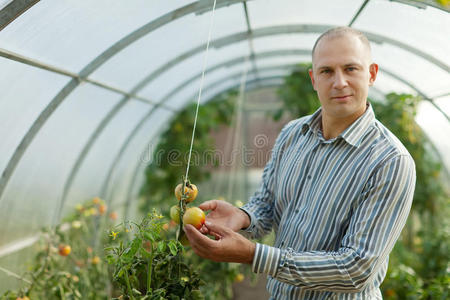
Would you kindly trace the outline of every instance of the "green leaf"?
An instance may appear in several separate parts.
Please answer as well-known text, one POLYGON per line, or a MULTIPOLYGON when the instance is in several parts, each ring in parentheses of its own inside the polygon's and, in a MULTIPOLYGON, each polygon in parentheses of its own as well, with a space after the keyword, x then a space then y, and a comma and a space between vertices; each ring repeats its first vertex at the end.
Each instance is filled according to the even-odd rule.
POLYGON ((159 252, 163 253, 165 251, 166 247, 166 243, 163 241, 162 241, 158 243, 157 248, 159 252))
POLYGON ((173 256, 176 256, 178 252, 177 246, 175 242, 174 241, 170 241, 168 245, 171 253, 172 253, 173 256))
POLYGON ((135 238, 132 242, 130 246, 126 249, 123 255, 123 258, 126 260, 132 260, 132 259, 142 245, 142 240, 139 238, 135 238))
POLYGON ((156 239, 154 233, 150 232, 144 232, 143 234, 146 239, 152 241, 153 243, 156 239))

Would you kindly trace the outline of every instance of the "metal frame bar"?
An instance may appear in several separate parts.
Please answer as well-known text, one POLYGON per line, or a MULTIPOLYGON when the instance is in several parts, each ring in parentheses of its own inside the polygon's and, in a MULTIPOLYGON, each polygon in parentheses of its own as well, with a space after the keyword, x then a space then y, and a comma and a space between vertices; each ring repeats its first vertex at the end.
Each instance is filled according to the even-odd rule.
MULTIPOLYGON (((288 50, 284 51, 284 50, 271 51, 260 53, 255 55, 255 58, 261 59, 264 58, 268 58, 280 56, 293 55, 301 55, 306 53, 306 51, 309 51, 308 53, 312 53, 309 50, 297 49, 299 50, 288 50)), ((192 83, 201 77, 202 73, 198 73, 180 84, 176 87, 170 92, 162 98, 161 102, 166 102, 172 97, 179 92, 184 88, 192 83)), ((231 67, 235 65, 239 64, 246 61, 246 55, 241 57, 235 58, 225 62, 216 65, 206 70, 206 74, 210 73, 224 67, 231 67)))
POLYGON ((363 10, 370 0, 365 0, 363 4, 360 7, 355 15, 352 19, 348 26, 349 27, 351 27, 360 15, 363 10))
MULTIPOLYGON (((131 141, 138 132, 143 126, 146 122, 151 120, 150 118, 156 110, 155 106, 148 111, 146 115, 143 116, 133 129, 130 134, 122 145, 120 149, 113 160, 109 169, 107 173, 107 176, 103 182, 101 190, 101 194, 107 196, 107 189, 113 173, 115 168, 118 164, 122 156, 125 152, 127 147, 131 141)), ((107 197, 108 200, 111 197, 107 197)))
MULTIPOLYGON (((94 131, 78 156, 64 184, 61 200, 59 204, 55 214, 53 218, 53 225, 57 224, 57 223, 61 216, 63 208, 67 198, 69 191, 76 176, 83 162, 94 143, 98 137, 103 131, 109 123, 125 105, 127 103, 128 103, 130 98, 126 97, 118 102, 108 113, 94 131)), ((101 197, 104 195, 100 195, 101 197)))
POLYGON ((450 122, 450 118, 433 100, 426 95, 420 90, 411 83, 408 81, 386 69, 381 69, 383 72, 408 86, 414 90, 425 100, 430 102, 442 115, 446 118, 448 122, 450 122))
POLYGON ((80 82, 84 82, 92 84, 99 87, 122 95, 128 98, 134 99, 145 103, 152 104, 157 104, 153 101, 137 95, 133 92, 130 93, 102 82, 85 77, 83 77, 77 74, 49 64, 44 63, 34 59, 28 58, 16 53, 0 48, 0 56, 11 60, 41 69, 65 76, 70 77, 80 82))
POLYGON ((4 7, 0 10, 0 31, 26 11, 39 1, 40 0, 15 0, 11 1, 4 7))

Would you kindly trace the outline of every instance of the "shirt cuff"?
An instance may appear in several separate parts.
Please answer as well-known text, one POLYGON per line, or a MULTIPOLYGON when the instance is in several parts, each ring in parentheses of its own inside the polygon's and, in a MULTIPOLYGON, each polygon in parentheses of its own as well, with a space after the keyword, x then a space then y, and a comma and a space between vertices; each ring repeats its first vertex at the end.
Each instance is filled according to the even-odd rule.
POLYGON ((253 232, 254 229, 256 225, 255 222, 256 219, 253 213, 244 208, 238 208, 240 209, 246 213, 249 217, 250 219, 250 225, 246 228, 240 229, 243 231, 249 233, 253 232))
POLYGON ((282 250, 278 248, 273 247, 257 243, 256 242, 256 247, 252 265, 252 271, 255 273, 264 273, 269 275, 275 277, 278 270, 278 266, 279 266, 282 254, 282 250))

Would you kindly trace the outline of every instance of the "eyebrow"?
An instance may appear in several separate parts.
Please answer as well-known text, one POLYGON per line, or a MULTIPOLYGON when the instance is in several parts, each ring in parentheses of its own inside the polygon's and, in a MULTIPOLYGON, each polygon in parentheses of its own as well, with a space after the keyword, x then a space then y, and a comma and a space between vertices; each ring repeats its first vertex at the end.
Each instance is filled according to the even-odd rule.
MULTIPOLYGON (((358 63, 354 62, 352 62, 345 64, 344 67, 356 66, 361 67, 362 65, 358 63)), ((317 68, 319 69, 318 70, 328 69, 332 69, 332 67, 328 66, 321 66, 317 68)))

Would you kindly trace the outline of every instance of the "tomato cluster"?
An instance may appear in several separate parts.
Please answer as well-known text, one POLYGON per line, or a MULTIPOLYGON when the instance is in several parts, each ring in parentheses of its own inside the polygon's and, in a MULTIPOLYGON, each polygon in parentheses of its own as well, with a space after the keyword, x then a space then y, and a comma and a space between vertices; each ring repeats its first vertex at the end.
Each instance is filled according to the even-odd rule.
MULTIPOLYGON (((196 185, 187 181, 183 184, 178 184, 175 190, 175 195, 179 202, 180 201, 184 200, 186 204, 193 202, 196 198, 198 194, 198 189, 196 185), (183 185, 184 187, 184 194, 183 191, 183 185)), ((190 224, 199 229, 202 227, 205 222, 205 214, 200 208, 196 207, 190 207, 185 210, 182 218, 184 224, 190 224)), ((179 224, 180 220, 180 205, 178 204, 172 206, 170 210, 170 217, 175 223, 179 224)))

